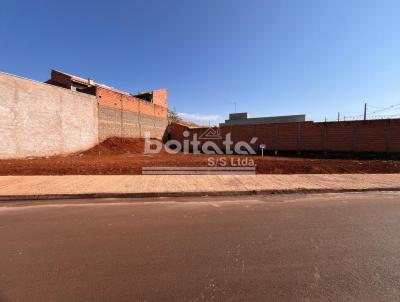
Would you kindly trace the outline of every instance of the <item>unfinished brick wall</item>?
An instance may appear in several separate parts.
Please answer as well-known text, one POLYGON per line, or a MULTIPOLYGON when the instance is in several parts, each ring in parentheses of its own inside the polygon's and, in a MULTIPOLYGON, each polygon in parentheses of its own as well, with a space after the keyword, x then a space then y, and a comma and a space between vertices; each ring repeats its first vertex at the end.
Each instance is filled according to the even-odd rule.
POLYGON ((71 76, 69 76, 65 74, 55 70, 52 70, 51 73, 51 79, 46 82, 46 83, 57 86, 69 89, 71 88, 71 76))
POLYGON ((85 93, 95 95, 98 103, 99 121, 99 140, 102 141, 110 137, 130 137, 135 138, 140 137, 144 137, 147 131, 152 138, 164 139, 165 134, 168 123, 167 121, 168 93, 167 89, 158 89, 135 96, 118 90, 99 83, 64 73, 53 69, 51 73, 51 79, 46 83, 69 89, 73 89, 85 93))
MULTIPOLYGON (((275 124, 253 125, 221 126, 220 129, 221 135, 224 139, 226 134, 231 133, 233 142, 243 141, 250 142, 253 137, 258 137, 257 142, 251 146, 258 151, 260 144, 265 144, 268 151, 294 151, 299 152, 303 151, 320 152, 371 152, 382 153, 387 152, 396 153, 400 152, 400 119, 386 120, 375 120, 340 122, 324 122, 320 123, 308 122, 275 124)), ((195 133, 199 138, 208 128, 189 128, 181 125, 175 126, 174 124, 169 127, 169 138, 183 141, 182 131, 188 130, 190 133, 189 139, 192 139, 195 133)), ((212 140, 223 148, 222 140, 212 140)))
POLYGON ((168 91, 165 89, 160 89, 156 90, 153 90, 153 103, 161 107, 166 108, 167 108, 168 91))
POLYGON ((167 99, 161 98, 168 95, 165 93, 160 95, 156 93, 157 97, 152 103, 140 99, 127 94, 120 93, 116 91, 101 87, 97 87, 97 91, 96 95, 99 106, 99 140, 102 141, 110 137, 118 136, 119 137, 144 137, 146 132, 150 133, 150 137, 160 139, 164 138, 166 130, 168 124, 167 119, 167 107, 163 107, 162 104, 167 104, 167 99))

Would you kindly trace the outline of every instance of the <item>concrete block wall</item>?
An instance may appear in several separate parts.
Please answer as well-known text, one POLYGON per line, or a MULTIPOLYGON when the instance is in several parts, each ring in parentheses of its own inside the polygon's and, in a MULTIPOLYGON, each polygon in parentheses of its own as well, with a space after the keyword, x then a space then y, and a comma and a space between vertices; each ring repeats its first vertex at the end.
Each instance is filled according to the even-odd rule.
MULTIPOLYGON (((258 138, 256 143, 252 145, 254 149, 259 150, 260 144, 265 144, 267 149, 271 151, 296 151, 327 152, 398 153, 400 152, 400 119, 387 120, 379 120, 331 122, 321 123, 307 122, 291 123, 256 125, 241 125, 221 126, 220 131, 221 135, 224 139, 226 134, 231 133, 233 142, 244 141, 249 143, 254 136, 258 138)), ((183 142, 182 132, 187 130, 191 133, 188 139, 193 139, 193 135, 197 134, 198 139, 208 128, 190 128, 180 125, 172 124, 169 128, 169 138, 183 142)), ((213 141, 218 145, 222 147, 222 139, 213 141)))
POLYGON ((2 136, 0 140, 0 158, 18 158, 40 156, 48 156, 72 153, 91 148, 98 143, 98 111, 96 97, 89 95, 72 91, 51 85, 22 78, 0 72, 0 132, 2 136))

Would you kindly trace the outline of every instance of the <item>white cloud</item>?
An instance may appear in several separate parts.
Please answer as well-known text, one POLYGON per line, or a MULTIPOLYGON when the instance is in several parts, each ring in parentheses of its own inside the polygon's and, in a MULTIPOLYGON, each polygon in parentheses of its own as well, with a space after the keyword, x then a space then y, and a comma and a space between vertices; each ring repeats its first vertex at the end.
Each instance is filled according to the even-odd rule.
POLYGON ((190 114, 192 113, 187 113, 181 112, 183 113, 178 113, 179 116, 185 119, 193 121, 213 121, 211 122, 219 121, 223 120, 223 117, 219 115, 205 115, 196 113, 190 114))

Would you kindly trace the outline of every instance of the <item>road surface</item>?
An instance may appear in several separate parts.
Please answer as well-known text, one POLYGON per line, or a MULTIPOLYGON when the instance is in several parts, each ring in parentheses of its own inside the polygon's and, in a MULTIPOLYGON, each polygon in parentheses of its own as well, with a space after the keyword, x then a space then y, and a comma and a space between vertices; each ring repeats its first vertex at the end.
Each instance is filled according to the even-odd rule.
POLYGON ((290 195, 219 198, 164 199, 129 202, 122 200, 97 200, 4 203, 0 204, 0 301, 41 301, 222 301, 400 301, 400 193, 354 193, 350 194, 290 195))

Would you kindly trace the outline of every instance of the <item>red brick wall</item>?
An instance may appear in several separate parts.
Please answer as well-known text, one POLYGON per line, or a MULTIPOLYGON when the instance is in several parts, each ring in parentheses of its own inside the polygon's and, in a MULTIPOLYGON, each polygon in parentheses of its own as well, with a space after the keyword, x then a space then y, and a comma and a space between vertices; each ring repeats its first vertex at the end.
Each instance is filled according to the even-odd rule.
MULTIPOLYGON (((233 142, 242 141, 250 142, 251 138, 258 137, 257 143, 252 146, 258 149, 260 144, 266 144, 267 150, 290 151, 319 151, 342 152, 400 152, 400 119, 392 120, 381 120, 338 122, 317 123, 309 122, 255 125, 223 126, 220 128, 223 139, 227 133, 231 133, 233 142)), ((193 129, 178 127, 172 124, 169 129, 171 139, 183 140, 181 132, 186 129, 190 130, 191 138, 195 132, 199 136, 208 128, 195 128, 193 129)), ((222 145, 222 140, 214 140, 217 144, 222 145)))
POLYGON ((162 107, 168 107, 168 91, 165 89, 159 89, 157 90, 153 90, 153 103, 162 107))
MULTIPOLYGON (((127 95, 119 93, 118 92, 101 87, 97 87, 97 97, 99 105, 110 108, 118 109, 120 110, 122 105, 124 111, 128 111, 136 113, 140 112, 147 115, 167 119, 167 107, 160 105, 156 103, 150 103, 132 96, 127 95)), ((165 105, 166 100, 164 100, 165 105)))
POLYGON ((389 120, 387 126, 388 126, 390 131, 389 130, 390 143, 388 147, 389 152, 399 152, 396 150, 400 150, 400 120, 396 119, 397 120, 389 120))
POLYGON ((148 102, 138 98, 99 86, 97 86, 97 99, 99 106, 99 136, 101 141, 109 137, 117 136, 126 137, 143 137, 147 132, 152 137, 160 139, 164 138, 167 125, 167 108, 157 104, 148 102))
POLYGON ((122 94, 116 92, 111 90, 100 87, 97 87, 96 98, 97 96, 98 104, 105 107, 107 107, 117 109, 121 109, 121 102, 122 94))
POLYGON ((299 148, 300 150, 305 149, 309 149, 309 151, 324 151, 326 143, 324 139, 325 135, 325 123, 314 123, 311 122, 307 123, 300 123, 300 133, 299 148))
MULTIPOLYGON (((181 142, 184 140, 183 133, 185 131, 190 129, 186 126, 179 124, 175 123, 171 123, 168 127, 168 133, 172 136, 171 138, 175 140, 177 140, 181 142)), ((196 131, 193 129, 192 128, 190 132, 193 134, 196 131)))
POLYGON ((46 83, 61 87, 69 89, 71 88, 71 76, 61 73, 55 70, 52 70, 51 73, 51 79, 46 82, 46 83))

